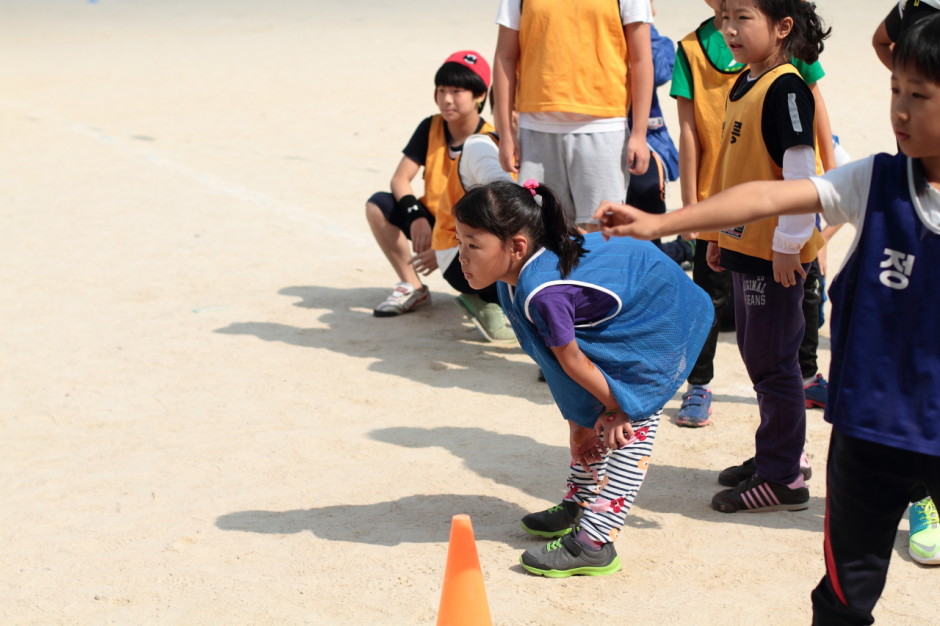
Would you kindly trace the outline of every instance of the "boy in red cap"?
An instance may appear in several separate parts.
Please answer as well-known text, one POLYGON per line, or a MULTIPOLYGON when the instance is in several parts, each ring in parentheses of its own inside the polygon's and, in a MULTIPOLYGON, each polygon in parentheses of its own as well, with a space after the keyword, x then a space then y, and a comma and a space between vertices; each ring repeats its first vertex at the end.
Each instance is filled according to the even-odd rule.
MULTIPOLYGON (((420 123, 403 151, 403 156, 391 179, 391 192, 376 192, 366 202, 366 215, 374 236, 398 277, 394 291, 372 311, 376 317, 394 317, 431 303, 428 288, 421 283, 420 275, 427 275, 439 266, 436 250, 447 249, 447 229, 434 226, 443 214, 446 218, 455 199, 453 189, 464 189, 460 183, 459 162, 465 140, 478 133, 494 133, 496 129, 480 116, 490 86, 491 70, 483 56, 473 50, 462 50, 450 55, 436 73, 434 99, 440 112, 425 119, 420 123), (424 166, 424 194, 419 198, 415 195, 412 182, 424 166)), ((467 284, 455 255, 447 265, 441 265, 444 278, 463 295, 469 295, 474 304, 471 311, 464 309, 488 339, 508 339, 512 336, 499 307, 495 287, 477 291, 467 284)))

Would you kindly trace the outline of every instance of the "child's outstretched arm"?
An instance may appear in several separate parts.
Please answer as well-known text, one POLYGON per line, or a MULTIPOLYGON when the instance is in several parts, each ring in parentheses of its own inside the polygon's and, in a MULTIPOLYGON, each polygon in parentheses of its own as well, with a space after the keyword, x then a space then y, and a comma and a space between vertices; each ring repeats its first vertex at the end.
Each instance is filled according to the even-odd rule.
POLYGON ((782 181, 756 181, 735 186, 694 205, 660 215, 649 214, 624 204, 605 201, 600 204, 593 217, 599 221, 604 238, 627 236, 649 240, 689 231, 716 230, 721 228, 740 225, 778 215, 814 213, 823 211, 815 185, 808 179, 782 181))
MULTIPOLYGON (((606 409, 595 421, 595 430, 598 436, 603 436, 603 444, 611 448, 619 448, 627 444, 633 436, 633 432, 629 417, 620 410, 604 375, 579 347, 575 339, 562 346, 550 348, 565 372, 575 381, 602 403, 606 409)), ((576 454, 573 448, 572 455, 576 454)))

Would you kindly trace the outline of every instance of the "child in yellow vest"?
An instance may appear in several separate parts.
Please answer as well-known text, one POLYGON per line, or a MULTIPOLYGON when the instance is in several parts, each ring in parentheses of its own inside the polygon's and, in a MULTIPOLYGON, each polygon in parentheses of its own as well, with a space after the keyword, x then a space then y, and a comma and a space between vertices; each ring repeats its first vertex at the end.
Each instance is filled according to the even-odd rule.
MULTIPOLYGON (((403 151, 403 156, 391 180, 391 192, 376 192, 366 202, 366 215, 375 238, 399 278, 393 292, 372 311, 375 317, 390 317, 403 314, 430 303, 430 294, 418 275, 427 275, 439 267, 437 251, 450 247, 446 229, 435 226, 440 217, 449 218, 455 188, 461 188, 459 165, 464 142, 478 133, 492 133, 495 129, 480 116, 490 83, 490 67, 482 56, 468 49, 450 55, 436 73, 434 100, 441 112, 422 121, 403 151), (412 182, 424 166, 424 196, 415 198, 412 182)), ((454 268, 442 266, 443 275, 457 291, 472 297, 477 306, 467 312, 488 339, 504 340, 514 338, 501 312, 495 288, 476 290, 467 285, 454 255, 450 260, 454 268)))
MULTIPOLYGON (((735 60, 721 33, 721 0, 705 0, 715 14, 679 42, 670 93, 677 101, 680 126, 680 182, 683 204, 690 204, 707 198, 714 173, 727 95, 733 83, 748 66, 735 60)), ((679 426, 700 427, 710 423, 712 394, 709 385, 714 375, 714 357, 719 329, 733 328, 732 289, 730 275, 712 271, 705 261, 706 241, 695 247, 693 280, 712 296, 716 309, 716 323, 689 377, 689 386, 676 419, 679 426)), ((817 375, 816 349, 818 343, 819 305, 823 295, 819 267, 814 262, 804 286, 804 312, 807 322, 804 340, 800 350, 800 364, 807 396, 812 396, 812 406, 824 406, 826 381, 817 375)), ((818 82, 825 74, 818 61, 807 63, 792 57, 792 62, 811 89, 816 107, 816 135, 824 170, 835 167, 829 121, 818 82)))
MULTIPOLYGON (((804 386, 797 357, 805 326, 802 304, 805 275, 823 242, 812 214, 767 219, 716 233, 700 233, 700 237, 709 241, 705 258, 714 271, 731 270, 738 346, 757 395, 761 422, 755 436, 755 458, 723 471, 720 478, 740 478, 736 485, 713 496, 712 507, 722 512, 800 510, 808 507, 809 495, 801 469, 806 420, 804 386)), ((815 107, 813 95, 789 59, 795 57, 810 63, 816 61, 829 31, 824 31, 812 3, 801 0, 725 0, 721 8, 722 32, 736 62, 750 65, 736 80, 728 96, 709 196, 746 181, 803 178, 821 173, 815 148, 815 107)))

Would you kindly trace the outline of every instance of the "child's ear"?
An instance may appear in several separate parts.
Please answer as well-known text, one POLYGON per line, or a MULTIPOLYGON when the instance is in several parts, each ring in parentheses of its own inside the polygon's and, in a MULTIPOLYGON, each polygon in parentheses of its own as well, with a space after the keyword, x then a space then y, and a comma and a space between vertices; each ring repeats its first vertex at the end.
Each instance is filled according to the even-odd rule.
POLYGON ((527 237, 521 233, 510 238, 510 254, 513 260, 520 261, 527 257, 529 250, 529 241, 527 237))
POLYGON ((794 22, 792 17, 787 16, 780 20, 776 25, 776 29, 779 39, 785 39, 792 31, 794 22))

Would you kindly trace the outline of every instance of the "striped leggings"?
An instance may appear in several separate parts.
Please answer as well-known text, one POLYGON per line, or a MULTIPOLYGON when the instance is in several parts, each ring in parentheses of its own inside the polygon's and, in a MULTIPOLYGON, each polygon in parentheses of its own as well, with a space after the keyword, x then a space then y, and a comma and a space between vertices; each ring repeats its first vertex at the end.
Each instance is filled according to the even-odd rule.
POLYGON ((568 492, 564 500, 577 503, 585 509, 579 526, 595 541, 610 542, 615 540, 624 524, 626 517, 645 478, 662 411, 646 419, 632 422, 635 437, 622 448, 608 451, 601 460, 586 469, 579 464, 571 464, 568 482, 568 492), (592 470, 597 470, 598 478, 594 479, 592 470))

